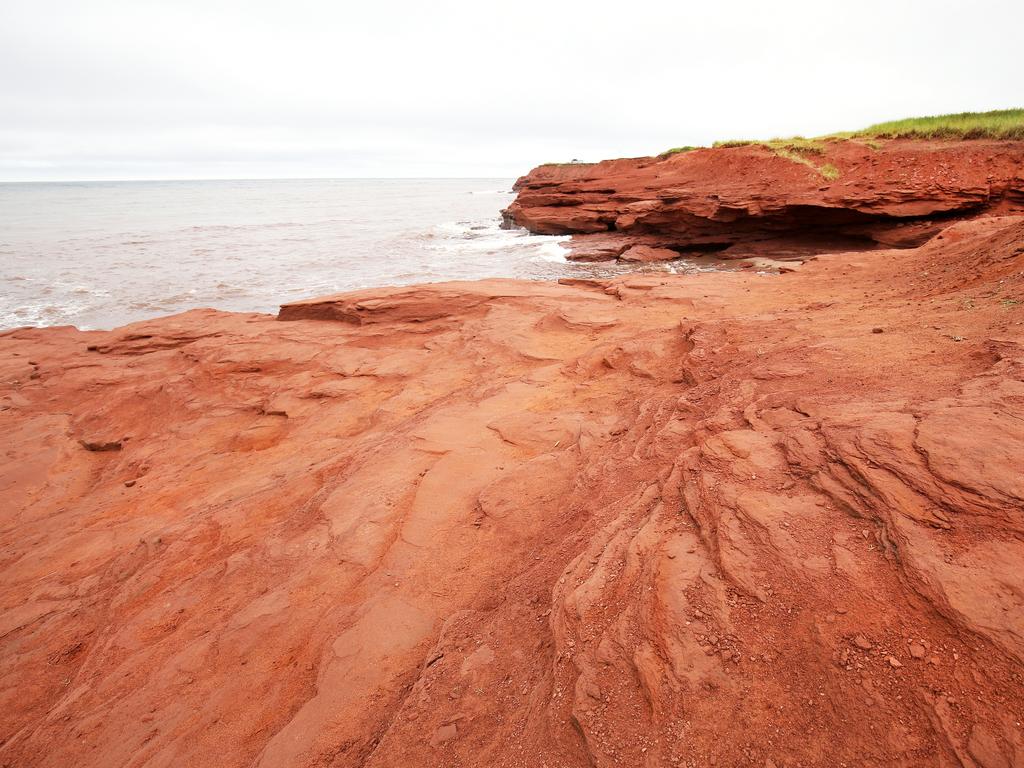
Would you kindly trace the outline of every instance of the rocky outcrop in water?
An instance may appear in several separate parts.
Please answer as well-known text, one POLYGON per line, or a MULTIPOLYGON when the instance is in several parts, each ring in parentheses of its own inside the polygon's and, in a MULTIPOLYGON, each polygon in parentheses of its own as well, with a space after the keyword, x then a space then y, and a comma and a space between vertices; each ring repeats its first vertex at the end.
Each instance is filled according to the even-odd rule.
POLYGON ((986 215, 1024 212, 1024 145, 1020 142, 969 141, 951 142, 829 140, 700 149, 658 157, 616 160, 592 164, 547 165, 536 168, 516 183, 518 195, 505 214, 508 220, 539 234, 574 234, 569 258, 594 261, 621 258, 635 243, 667 249, 666 258, 714 253, 728 258, 765 254, 797 257, 820 252, 918 246, 954 221, 986 215))
POLYGON ((197 311, 104 332, 28 328, 0 334, 0 554, 0 765, 15 766, 707 766, 1017 766, 1024 763, 1024 483, 1024 218, 991 218, 954 225, 920 248, 822 255, 793 274, 648 275, 556 284, 492 281, 373 290, 286 305, 278 316, 197 311))

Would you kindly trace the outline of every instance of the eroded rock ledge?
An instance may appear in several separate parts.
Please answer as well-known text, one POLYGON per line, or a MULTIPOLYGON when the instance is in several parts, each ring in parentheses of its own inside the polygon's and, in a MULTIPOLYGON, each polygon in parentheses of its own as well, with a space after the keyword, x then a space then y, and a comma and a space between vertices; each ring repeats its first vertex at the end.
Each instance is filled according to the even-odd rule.
POLYGON ((823 252, 919 246, 950 223, 983 215, 1024 213, 1024 143, 982 140, 950 142, 832 140, 789 149, 755 145, 696 150, 659 157, 615 160, 592 164, 547 165, 536 168, 516 183, 518 195, 506 212, 506 221, 540 234, 573 234, 569 258, 594 261, 620 258, 636 244, 669 250, 662 257, 714 255, 729 258, 763 255, 785 258, 823 252))
POLYGON ((491 281, 368 291, 286 305, 278 318, 200 310, 107 332, 29 328, 0 334, 0 616, 0 764, 12 766, 752 766, 1020 766, 1024 760, 1024 474, 1024 218, 958 223, 921 248, 824 255, 793 275, 726 273, 538 283, 491 281))

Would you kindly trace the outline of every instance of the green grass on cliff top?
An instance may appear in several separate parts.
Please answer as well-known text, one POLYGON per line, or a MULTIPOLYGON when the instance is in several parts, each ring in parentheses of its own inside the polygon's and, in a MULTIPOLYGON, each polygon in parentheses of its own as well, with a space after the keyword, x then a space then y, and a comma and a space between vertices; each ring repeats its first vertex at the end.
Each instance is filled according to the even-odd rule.
POLYGON ((1006 109, 979 113, 968 112, 906 119, 880 123, 851 134, 835 134, 841 138, 851 137, 888 138, 955 139, 1009 139, 1024 140, 1024 109, 1006 109))
MULTIPOLYGON (((758 145, 766 147, 778 155, 816 169, 829 181, 838 177, 838 170, 829 163, 818 168, 813 158, 824 154, 827 141, 854 140, 878 150, 881 146, 876 140, 901 139, 965 140, 976 139, 1024 140, 1024 107, 983 112, 969 112, 904 119, 879 123, 857 131, 835 133, 810 139, 799 136, 766 140, 741 139, 713 142, 713 148, 722 148, 758 145)), ((673 148, 661 153, 660 158, 706 148, 688 145, 673 148)), ((592 165, 588 163, 545 163, 546 166, 577 165, 592 165)))
MULTIPOLYGON (((837 133, 809 139, 799 136, 762 141, 758 140, 738 140, 718 141, 713 144, 714 148, 761 146, 786 159, 806 165, 820 174, 828 181, 835 181, 841 173, 833 164, 818 165, 817 158, 825 154, 826 143, 832 141, 854 140, 876 150, 881 148, 880 140, 895 139, 967 140, 974 139, 1024 140, 1024 109, 1015 108, 978 113, 970 112, 904 119, 876 124, 858 131, 837 133)), ((700 147, 685 146, 671 149, 658 156, 664 158, 678 153, 691 151, 700 147)))
POLYGON ((938 139, 959 140, 984 139, 1024 140, 1024 109, 1017 108, 983 112, 969 112, 905 119, 879 123, 857 131, 835 133, 809 140, 802 137, 795 137, 788 139, 774 139, 770 141, 742 140, 717 141, 712 145, 716 148, 755 145, 765 145, 771 148, 787 145, 796 145, 804 148, 831 139, 938 139))

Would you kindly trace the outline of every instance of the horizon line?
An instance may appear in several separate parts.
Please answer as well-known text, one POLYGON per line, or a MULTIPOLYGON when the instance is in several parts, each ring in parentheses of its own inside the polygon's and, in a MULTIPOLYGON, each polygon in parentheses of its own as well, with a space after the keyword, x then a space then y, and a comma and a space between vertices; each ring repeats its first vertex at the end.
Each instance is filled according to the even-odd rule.
POLYGON ((0 184, 60 184, 91 183, 126 183, 171 182, 230 181, 317 181, 382 180, 501 180, 515 177, 490 175, 484 176, 431 176, 333 176, 227 177, 133 178, 73 179, 28 179, 12 180, 0 179, 0 184))

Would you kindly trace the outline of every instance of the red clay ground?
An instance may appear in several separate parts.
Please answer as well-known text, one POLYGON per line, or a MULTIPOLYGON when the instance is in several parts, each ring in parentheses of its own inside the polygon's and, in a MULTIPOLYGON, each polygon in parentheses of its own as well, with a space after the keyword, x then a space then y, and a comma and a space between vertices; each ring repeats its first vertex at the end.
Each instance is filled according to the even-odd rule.
POLYGON ((496 281, 373 291, 285 307, 281 318, 200 310, 108 332, 21 330, 0 335, 0 607, 0 766, 955 766, 1009 768, 1024 760, 1024 218, 994 218, 959 224, 919 249, 825 254, 791 274, 722 273, 550 284, 496 281))

